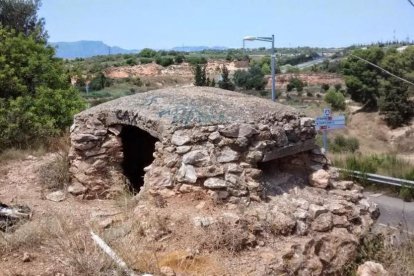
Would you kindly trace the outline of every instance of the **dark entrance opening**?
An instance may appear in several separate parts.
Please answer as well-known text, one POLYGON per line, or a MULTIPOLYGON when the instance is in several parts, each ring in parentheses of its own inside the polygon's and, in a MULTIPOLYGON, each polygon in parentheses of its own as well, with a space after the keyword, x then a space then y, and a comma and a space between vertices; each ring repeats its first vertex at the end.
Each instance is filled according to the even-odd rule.
POLYGON ((154 159, 153 155, 155 148, 155 143, 159 140, 137 127, 124 125, 122 129, 120 136, 122 140, 123 152, 123 161, 121 165, 125 176, 127 177, 130 183, 130 190, 135 193, 139 192, 144 183, 144 168, 152 163, 154 159))
POLYGON ((303 165, 298 165, 292 164, 291 159, 294 157, 283 157, 283 158, 262 162, 257 163, 258 169, 262 170, 261 182, 265 189, 267 195, 272 196, 281 195, 289 192, 296 187, 300 189, 305 187, 307 183, 307 177, 309 172, 303 167, 307 167, 303 165))

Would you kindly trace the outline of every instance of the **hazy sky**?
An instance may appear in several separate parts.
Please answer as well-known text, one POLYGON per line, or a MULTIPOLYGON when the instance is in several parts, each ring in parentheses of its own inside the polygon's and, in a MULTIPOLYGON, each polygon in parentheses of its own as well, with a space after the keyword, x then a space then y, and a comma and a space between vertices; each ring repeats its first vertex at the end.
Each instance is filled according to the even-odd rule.
MULTIPOLYGON (((194 45, 241 47, 243 37, 247 35, 261 36, 276 35, 276 46, 345 46, 357 43, 392 40, 394 35, 399 39, 414 38, 414 8, 405 0, 44 0, 39 14, 46 19, 46 25, 51 41, 101 40, 110 45, 131 49, 139 49, 147 47, 160 49, 186 45, 194 45)), ((256 42, 248 44, 253 47, 269 46, 265 43, 256 42)))

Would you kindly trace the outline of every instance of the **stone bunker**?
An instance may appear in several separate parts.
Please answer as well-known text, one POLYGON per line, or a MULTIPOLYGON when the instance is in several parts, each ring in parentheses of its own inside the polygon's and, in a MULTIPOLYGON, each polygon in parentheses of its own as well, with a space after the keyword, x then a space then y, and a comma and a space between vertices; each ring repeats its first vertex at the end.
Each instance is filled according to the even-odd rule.
POLYGON ((88 198, 102 198, 109 197, 127 185, 135 192, 145 189, 163 191, 185 189, 196 186, 211 190, 221 199, 249 197, 261 200, 264 188, 262 173, 263 163, 276 164, 269 161, 308 152, 315 148, 314 140, 315 132, 313 120, 302 115, 293 108, 256 97, 219 89, 204 87, 162 89, 121 98, 91 108, 76 115, 71 131, 70 170, 72 179, 69 192, 88 198))

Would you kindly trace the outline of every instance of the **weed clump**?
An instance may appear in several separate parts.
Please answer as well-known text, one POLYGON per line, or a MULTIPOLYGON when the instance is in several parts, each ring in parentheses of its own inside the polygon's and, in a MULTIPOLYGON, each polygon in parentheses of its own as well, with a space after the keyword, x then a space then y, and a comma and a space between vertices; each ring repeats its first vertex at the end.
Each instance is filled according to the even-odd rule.
POLYGON ((61 190, 65 188, 69 182, 69 162, 68 155, 64 153, 59 153, 53 160, 40 167, 39 171, 40 179, 41 184, 44 189, 53 191, 57 190, 61 190))

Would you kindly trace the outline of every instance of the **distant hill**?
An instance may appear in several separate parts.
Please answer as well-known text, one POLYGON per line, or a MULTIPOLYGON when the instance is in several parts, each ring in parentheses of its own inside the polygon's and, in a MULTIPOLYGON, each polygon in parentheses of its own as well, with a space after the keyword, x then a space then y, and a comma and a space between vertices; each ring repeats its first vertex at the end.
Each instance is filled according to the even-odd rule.
POLYGON ((219 46, 207 47, 209 46, 182 46, 180 47, 176 47, 172 48, 172 50, 184 52, 196 52, 206 50, 224 50, 228 49, 227 47, 219 46))
POLYGON ((50 45, 56 48, 56 56, 62 58, 70 59, 79 58, 85 58, 99 55, 118 54, 137 53, 139 50, 128 50, 115 46, 114 47, 107 45, 101 41, 77 41, 75 42, 58 42, 50 43, 50 45))

